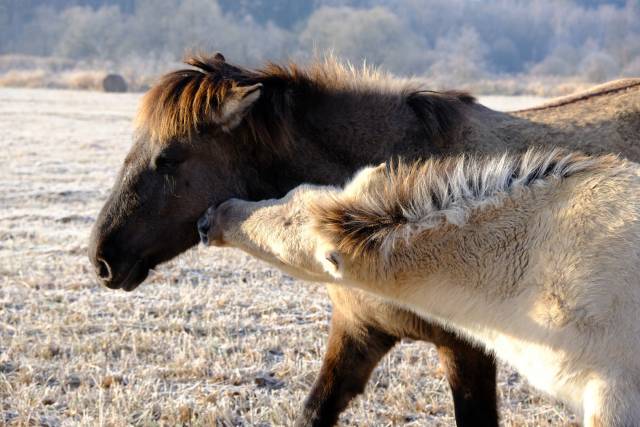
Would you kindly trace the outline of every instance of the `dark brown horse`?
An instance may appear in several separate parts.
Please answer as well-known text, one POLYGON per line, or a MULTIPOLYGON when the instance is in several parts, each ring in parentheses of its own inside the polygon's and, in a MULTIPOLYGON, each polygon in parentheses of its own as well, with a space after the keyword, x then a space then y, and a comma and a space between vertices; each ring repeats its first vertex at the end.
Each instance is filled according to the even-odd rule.
MULTIPOLYGON (((535 141, 577 147, 590 151, 606 151, 610 146, 640 161, 640 150, 629 145, 629 135, 638 135, 638 104, 635 115, 615 119, 599 110, 598 127, 608 126, 609 141, 583 139, 594 130, 563 117, 561 121, 544 123, 545 114, 551 118, 561 106, 529 113, 529 119, 498 113, 476 104, 470 96, 453 92, 436 93, 424 90, 418 82, 400 81, 368 71, 355 72, 331 61, 304 69, 271 65, 255 72, 234 66, 219 55, 209 58, 194 58, 187 62, 196 68, 169 73, 143 99, 138 119, 138 136, 124 163, 111 194, 99 215, 91 237, 90 256, 101 282, 109 288, 131 290, 143 282, 151 268, 179 254, 199 242, 195 222, 208 206, 233 197, 256 200, 281 196, 300 183, 340 184, 363 165, 381 162, 395 155, 411 158, 465 151, 497 151, 507 147, 524 148, 535 141)), ((350 400, 362 391, 377 362, 403 337, 430 341, 436 345, 454 397, 457 425, 497 425, 494 359, 444 330, 411 313, 362 293, 329 287, 334 309, 327 352, 319 375, 297 422, 299 426, 333 425, 350 400)), ((566 104, 572 106, 581 100, 572 100, 566 104)))

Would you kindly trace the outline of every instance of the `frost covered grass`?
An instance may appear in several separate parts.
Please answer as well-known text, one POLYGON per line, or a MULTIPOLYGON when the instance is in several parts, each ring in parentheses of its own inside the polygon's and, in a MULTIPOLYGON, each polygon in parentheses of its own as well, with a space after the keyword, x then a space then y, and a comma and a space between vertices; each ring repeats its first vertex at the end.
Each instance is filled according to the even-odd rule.
MULTIPOLYGON (((321 364, 331 309, 324 287, 300 283, 237 251, 197 248, 158 268, 149 280, 131 294, 98 287, 86 256, 88 233, 131 142, 131 121, 139 96, 51 90, 0 89, 0 324, 0 425, 94 426, 157 425, 290 426, 321 364)), ((452 400, 432 346, 421 342, 404 342, 394 349, 375 371, 364 396, 355 400, 341 418, 342 425, 421 425, 448 426, 453 424, 452 400)), ((567 411, 531 390, 514 371, 502 366, 498 383, 504 425, 531 426, 568 424, 575 420, 567 411)))

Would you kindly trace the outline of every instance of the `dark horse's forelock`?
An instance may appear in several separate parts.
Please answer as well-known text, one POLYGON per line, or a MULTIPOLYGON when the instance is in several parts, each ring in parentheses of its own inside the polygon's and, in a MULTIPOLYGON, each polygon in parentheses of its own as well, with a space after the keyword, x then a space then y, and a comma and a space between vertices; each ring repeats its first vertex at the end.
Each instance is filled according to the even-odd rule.
POLYGON ((458 127, 463 118, 461 105, 475 102, 472 96, 462 92, 437 92, 424 90, 422 83, 414 80, 394 79, 384 73, 369 67, 356 68, 350 65, 346 65, 331 57, 304 67, 291 63, 284 65, 270 63, 260 69, 248 70, 228 64, 220 54, 213 56, 196 56, 188 58, 185 62, 195 68, 175 71, 164 75, 143 98, 136 121, 137 128, 144 131, 157 143, 178 137, 188 138, 212 124, 215 115, 220 113, 221 108, 237 87, 262 84, 262 95, 244 119, 252 138, 278 149, 291 142, 292 133, 290 115, 296 100, 312 104, 315 97, 325 93, 349 92, 355 94, 369 95, 374 94, 400 96, 415 113, 423 125, 426 139, 441 140, 452 130, 458 127))
POLYGON ((215 113, 219 113, 220 108, 231 89, 238 84, 238 76, 231 76, 224 61, 216 57, 207 58, 201 57, 193 57, 184 61, 197 69, 183 69, 166 74, 155 84, 143 98, 136 120, 137 127, 142 128, 151 136, 154 141, 164 141, 179 136, 190 136, 194 132, 209 124, 215 113))
POLYGON ((261 70, 251 70, 243 69, 227 63, 221 55, 209 56, 196 56, 186 59, 185 63, 195 68, 178 70, 164 75, 149 91, 143 98, 136 120, 136 127, 150 136, 153 141, 161 142, 180 137, 189 138, 213 123, 214 116, 220 113, 223 105, 233 93, 234 88, 262 83, 263 94, 244 119, 250 133, 254 139, 273 146, 287 144, 290 139, 290 131, 287 127, 287 116, 290 109, 286 99, 286 93, 282 89, 287 82, 294 82, 301 86, 309 87, 310 83, 305 74, 295 65, 284 66, 269 64, 261 70))

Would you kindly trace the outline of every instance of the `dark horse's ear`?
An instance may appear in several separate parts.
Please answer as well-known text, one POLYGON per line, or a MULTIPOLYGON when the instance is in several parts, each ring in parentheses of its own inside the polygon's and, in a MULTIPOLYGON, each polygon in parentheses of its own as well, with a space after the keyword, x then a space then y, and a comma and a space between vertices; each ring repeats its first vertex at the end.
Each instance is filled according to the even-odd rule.
POLYGON ((217 52, 214 57, 215 60, 222 62, 226 62, 226 60, 224 56, 219 52, 217 52))
POLYGON ((218 111, 215 115, 213 120, 217 125, 221 126, 224 131, 228 132, 235 128, 241 122, 244 117, 261 95, 262 87, 261 82, 250 86, 237 86, 232 88, 223 101, 218 111))

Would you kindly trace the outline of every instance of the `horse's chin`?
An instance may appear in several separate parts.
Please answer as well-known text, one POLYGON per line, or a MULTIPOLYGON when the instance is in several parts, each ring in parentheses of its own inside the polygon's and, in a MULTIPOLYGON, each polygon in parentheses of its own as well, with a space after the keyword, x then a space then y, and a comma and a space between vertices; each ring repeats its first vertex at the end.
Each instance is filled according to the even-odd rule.
POLYGON ((189 229, 188 239, 181 242, 180 246, 176 247, 170 248, 164 252, 156 253, 138 258, 135 262, 131 263, 136 257, 128 257, 129 262, 122 262, 114 268, 114 274, 109 280, 99 279, 101 284, 111 289, 121 289, 130 292, 137 288, 148 276, 151 269, 158 265, 170 260, 199 243, 199 239, 195 224, 189 223, 188 231, 189 229))
POLYGON ((138 260, 127 271, 120 275, 119 279, 107 281, 103 281, 102 284, 111 289, 122 289, 128 292, 132 291, 140 285, 147 277, 151 268, 145 260, 138 260))
POLYGON ((148 276, 150 269, 147 265, 142 265, 138 267, 138 263, 136 263, 123 283, 121 287, 124 290, 128 292, 132 291, 145 281, 148 276))

